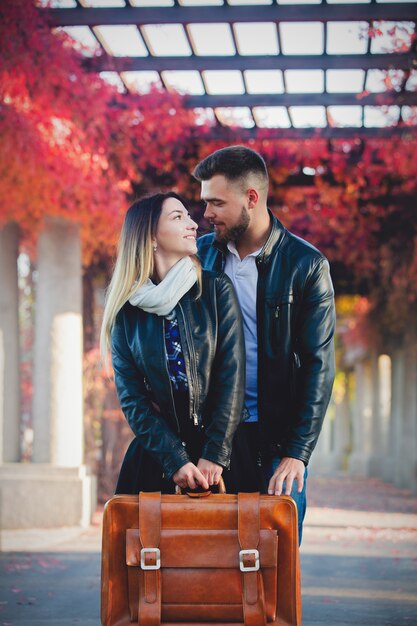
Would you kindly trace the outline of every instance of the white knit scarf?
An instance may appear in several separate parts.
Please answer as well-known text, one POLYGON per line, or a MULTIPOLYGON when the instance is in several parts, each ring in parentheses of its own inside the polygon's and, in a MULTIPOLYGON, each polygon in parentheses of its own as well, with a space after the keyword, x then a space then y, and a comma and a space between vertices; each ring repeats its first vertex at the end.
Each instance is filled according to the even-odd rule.
POLYGON ((156 285, 149 279, 142 284, 129 299, 130 304, 138 307, 148 312, 163 316, 168 315, 175 307, 184 294, 188 292, 197 280, 197 272, 195 266, 189 255, 181 259, 170 269, 162 281, 156 285))

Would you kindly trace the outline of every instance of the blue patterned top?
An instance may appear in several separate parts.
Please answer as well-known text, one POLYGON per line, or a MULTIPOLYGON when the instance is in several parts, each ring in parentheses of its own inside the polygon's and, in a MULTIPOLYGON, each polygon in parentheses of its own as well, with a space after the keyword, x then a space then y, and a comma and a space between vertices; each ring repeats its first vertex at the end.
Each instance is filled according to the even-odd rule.
POLYGON ((174 317, 172 319, 164 318, 164 326, 167 363, 169 375, 173 390, 178 391, 188 391, 188 381, 186 373, 184 359, 181 346, 178 324, 178 320, 174 317))

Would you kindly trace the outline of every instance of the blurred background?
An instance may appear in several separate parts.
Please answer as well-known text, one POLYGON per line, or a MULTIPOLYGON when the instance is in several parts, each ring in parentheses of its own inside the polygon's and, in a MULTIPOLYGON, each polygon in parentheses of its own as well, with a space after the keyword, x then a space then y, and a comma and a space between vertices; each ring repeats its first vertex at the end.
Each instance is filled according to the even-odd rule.
POLYGON ((145 193, 173 189, 182 195, 204 234, 206 230, 198 184, 190 175, 197 162, 217 148, 242 143, 262 153, 271 175, 269 207, 286 226, 321 249, 329 257, 337 298, 337 375, 331 404, 311 466, 318 476, 375 477, 409 490, 417 489, 417 2, 289 0, 70 0, 46 2, 15 0, 0 5, 0 433, 1 525, 4 529, 88 525, 97 504, 112 496, 119 467, 132 434, 118 406, 111 377, 106 374, 99 359, 98 340, 105 291, 113 267, 116 243, 125 211, 133 199, 145 193))

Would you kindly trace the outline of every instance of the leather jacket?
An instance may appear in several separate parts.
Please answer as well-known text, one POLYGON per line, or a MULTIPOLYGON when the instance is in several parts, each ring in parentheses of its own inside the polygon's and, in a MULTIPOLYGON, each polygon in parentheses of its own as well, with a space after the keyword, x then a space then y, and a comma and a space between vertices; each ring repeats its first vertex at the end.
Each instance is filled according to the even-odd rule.
MULTIPOLYGON (((335 326, 334 293, 327 260, 317 249, 307 242, 289 232, 270 211, 271 225, 270 235, 256 259, 258 271, 257 294, 258 376, 258 410, 262 451, 269 455, 286 456, 300 459, 307 465, 318 438, 331 394, 335 372, 333 338, 335 326)), ((208 234, 198 239, 199 256, 205 269, 223 271, 225 264, 226 246, 214 241, 214 234, 208 234)))
MULTIPOLYGON (((233 435, 241 420, 245 385, 245 359, 243 329, 239 305, 231 281, 224 274, 202 271, 202 295, 196 299, 198 289, 197 284, 182 297, 175 309, 177 317, 189 388, 190 416, 197 428, 204 432, 204 445, 201 457, 225 467, 229 466, 233 435)), ((164 334, 164 318, 144 311, 127 302, 118 313, 111 335, 112 358, 117 392, 121 407, 131 428, 145 450, 159 461, 167 479, 190 459, 182 442, 167 365, 164 334), (159 413, 153 403, 159 406, 159 413)))

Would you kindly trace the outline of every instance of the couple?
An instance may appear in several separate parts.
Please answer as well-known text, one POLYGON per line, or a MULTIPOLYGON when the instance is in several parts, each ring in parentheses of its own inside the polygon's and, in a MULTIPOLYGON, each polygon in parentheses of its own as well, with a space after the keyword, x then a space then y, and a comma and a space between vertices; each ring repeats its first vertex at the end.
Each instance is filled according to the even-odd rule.
POLYGON ((158 194, 134 203, 127 212, 120 239, 118 256, 105 305, 101 342, 104 353, 111 347, 116 387, 121 407, 136 437, 126 453, 115 492, 161 491, 169 494, 176 486, 194 488, 198 485, 206 489, 224 477, 228 492, 253 491, 292 495, 298 505, 300 542, 306 504, 305 487, 308 461, 316 443, 330 397, 334 375, 333 337, 335 321, 333 290, 327 261, 316 248, 288 232, 267 208, 268 174, 264 160, 257 152, 242 146, 231 146, 214 152, 197 165, 193 176, 201 182, 201 196, 206 205, 205 217, 214 227, 214 233, 196 240, 197 226, 176 193, 158 194))

